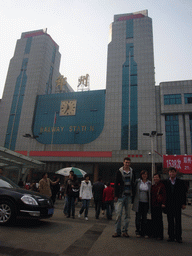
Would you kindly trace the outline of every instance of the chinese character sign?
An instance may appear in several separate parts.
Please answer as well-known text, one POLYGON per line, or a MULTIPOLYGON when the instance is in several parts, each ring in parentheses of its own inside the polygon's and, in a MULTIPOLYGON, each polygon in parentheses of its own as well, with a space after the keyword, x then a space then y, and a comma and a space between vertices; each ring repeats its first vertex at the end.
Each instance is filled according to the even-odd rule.
POLYGON ((78 88, 82 83, 86 88, 88 86, 88 82, 89 76, 87 73, 86 76, 83 76, 79 77, 78 82, 78 88))
POLYGON ((177 156, 171 155, 164 155, 163 158, 163 164, 164 168, 175 167, 179 172, 187 174, 192 174, 192 155, 184 156, 186 155, 175 155, 177 156))
POLYGON ((62 91, 63 87, 63 86, 67 84, 67 78, 62 75, 61 75, 57 78, 56 83, 56 87, 59 87, 59 90, 62 91))

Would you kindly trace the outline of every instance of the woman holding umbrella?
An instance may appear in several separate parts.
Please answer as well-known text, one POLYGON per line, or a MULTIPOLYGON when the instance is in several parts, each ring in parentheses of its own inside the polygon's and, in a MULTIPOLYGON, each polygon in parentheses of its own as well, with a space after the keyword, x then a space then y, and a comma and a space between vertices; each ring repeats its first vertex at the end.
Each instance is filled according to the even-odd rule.
POLYGON ((81 215, 84 211, 85 210, 84 216, 86 221, 87 219, 88 221, 88 213, 89 205, 90 201, 93 196, 92 191, 92 185, 90 180, 88 179, 90 178, 88 174, 85 174, 84 179, 81 183, 80 190, 80 194, 79 198, 82 199, 82 206, 79 212, 78 218, 79 217, 81 217, 81 215))

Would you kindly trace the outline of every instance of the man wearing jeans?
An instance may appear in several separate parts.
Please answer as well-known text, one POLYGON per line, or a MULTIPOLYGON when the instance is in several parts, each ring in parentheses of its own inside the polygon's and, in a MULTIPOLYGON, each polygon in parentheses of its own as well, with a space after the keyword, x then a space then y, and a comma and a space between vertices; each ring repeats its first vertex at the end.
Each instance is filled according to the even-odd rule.
POLYGON ((123 166, 117 172, 115 182, 115 192, 116 210, 115 233, 112 237, 116 238, 121 236, 121 222, 123 210, 123 206, 125 208, 124 223, 123 230, 122 228, 122 233, 123 237, 129 237, 128 232, 128 227, 130 219, 130 211, 131 203, 132 191, 134 187, 135 176, 132 168, 130 167, 131 161, 129 157, 125 157, 124 159, 123 166))

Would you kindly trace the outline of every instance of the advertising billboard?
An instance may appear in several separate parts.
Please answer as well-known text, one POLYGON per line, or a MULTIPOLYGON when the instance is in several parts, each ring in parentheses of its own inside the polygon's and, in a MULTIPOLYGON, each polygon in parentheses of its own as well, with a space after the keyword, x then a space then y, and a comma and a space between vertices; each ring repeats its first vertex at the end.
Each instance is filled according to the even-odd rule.
POLYGON ((186 174, 192 174, 192 155, 163 155, 163 167, 165 168, 174 167, 180 172, 186 174))

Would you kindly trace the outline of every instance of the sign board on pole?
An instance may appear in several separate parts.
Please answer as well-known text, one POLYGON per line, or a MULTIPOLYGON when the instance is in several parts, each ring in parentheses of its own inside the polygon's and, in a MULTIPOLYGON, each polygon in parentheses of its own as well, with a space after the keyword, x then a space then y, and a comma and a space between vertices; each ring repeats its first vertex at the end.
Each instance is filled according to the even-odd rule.
POLYGON ((175 167, 179 172, 187 174, 192 174, 192 155, 163 155, 163 164, 164 168, 175 167))

